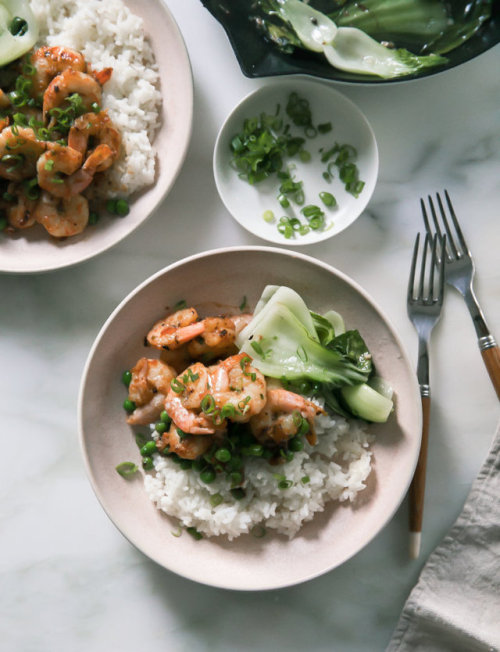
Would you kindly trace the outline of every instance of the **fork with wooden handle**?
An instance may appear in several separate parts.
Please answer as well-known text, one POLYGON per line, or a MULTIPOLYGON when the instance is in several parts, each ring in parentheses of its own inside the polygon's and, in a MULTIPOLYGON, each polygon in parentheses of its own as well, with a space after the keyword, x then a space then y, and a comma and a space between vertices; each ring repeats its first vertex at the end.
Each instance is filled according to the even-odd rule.
POLYGON ((422 213, 427 233, 432 235, 433 231, 440 235, 446 233, 447 243, 445 249, 445 270, 446 282, 457 290, 463 296, 472 318, 478 339, 478 344, 487 370, 497 395, 500 400, 500 350, 487 325, 473 289, 473 281, 475 270, 474 262, 471 255, 461 229, 448 193, 445 189, 444 193, 450 219, 447 216, 447 212, 439 194, 435 194, 440 214, 439 220, 432 198, 428 195, 428 203, 432 220, 431 225, 424 201, 421 198, 422 213))
POLYGON ((407 298, 407 307, 408 315, 414 326, 418 336, 418 351, 417 374, 421 396, 423 421, 421 445, 416 468, 409 490, 409 503, 410 557, 414 559, 418 557, 420 549, 423 515, 430 414, 429 354, 428 349, 431 332, 440 317, 444 292, 444 262, 440 250, 445 246, 443 240, 437 234, 432 238, 426 234, 420 261, 420 266, 417 274, 417 261, 419 254, 420 233, 415 242, 409 278, 407 298), (440 255, 441 263, 436 263, 440 255), (438 272, 435 280, 435 268, 438 272))

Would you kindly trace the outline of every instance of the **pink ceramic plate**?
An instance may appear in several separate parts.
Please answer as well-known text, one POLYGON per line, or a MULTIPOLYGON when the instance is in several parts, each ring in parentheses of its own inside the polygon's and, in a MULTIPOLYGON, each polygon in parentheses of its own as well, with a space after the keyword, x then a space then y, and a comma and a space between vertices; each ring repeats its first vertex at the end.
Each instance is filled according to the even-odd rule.
POLYGON ((88 228, 81 234, 63 241, 56 241, 40 230, 35 228, 20 232, 13 237, 0 237, 0 272, 30 273, 47 271, 66 267, 89 259, 115 245, 132 232, 149 217, 162 201, 174 182, 185 158, 192 128, 193 93, 190 63, 182 36, 170 12, 161 0, 156 0, 145 3, 138 0, 123 0, 133 13, 143 18, 145 30, 151 41, 160 72, 160 80, 163 99, 161 125, 155 137, 154 146, 157 153, 157 168, 155 184, 130 199, 130 213, 124 218, 103 218, 96 227, 88 228))
POLYGON ((262 247, 221 249, 197 255, 176 263, 152 276, 128 296, 106 321, 91 350, 82 379, 79 403, 80 438, 89 476, 97 496, 108 515, 125 536, 146 555, 164 567, 185 577, 213 586, 244 590, 272 589, 302 582, 337 567, 365 547, 392 517, 406 493, 415 467, 420 441, 421 419, 419 394, 415 375, 396 333, 370 297, 343 273, 310 257, 281 249, 262 247), (145 353, 143 339, 152 324, 181 298, 191 305, 206 307, 208 299, 224 306, 239 306, 244 295, 253 308, 266 284, 286 284, 299 292, 311 309, 321 312, 333 308, 341 313, 350 328, 359 328, 372 352, 379 374, 391 382, 395 390, 396 409, 388 423, 369 428, 376 437, 373 447, 373 469, 366 488, 354 505, 331 503, 325 512, 317 514, 293 539, 270 534, 260 540, 246 534, 230 543, 223 537, 195 541, 185 533, 179 539, 171 535, 178 523, 159 512, 148 499, 140 476, 127 482, 115 470, 116 465, 125 460, 140 462, 140 455, 122 406, 126 394, 121 379, 122 371, 129 368, 145 353))

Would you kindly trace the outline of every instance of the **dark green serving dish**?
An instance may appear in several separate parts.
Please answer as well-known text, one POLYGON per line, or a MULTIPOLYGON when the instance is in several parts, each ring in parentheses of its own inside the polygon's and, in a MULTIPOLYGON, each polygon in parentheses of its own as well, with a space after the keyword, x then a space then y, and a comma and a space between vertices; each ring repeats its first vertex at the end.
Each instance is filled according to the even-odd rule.
POLYGON ((446 64, 422 70, 407 76, 389 80, 335 69, 320 55, 299 49, 290 54, 283 53, 273 44, 267 41, 250 20, 249 16, 252 12, 252 0, 201 0, 203 4, 222 26, 226 32, 244 75, 251 78, 296 74, 305 74, 326 79, 350 83, 369 84, 394 83, 429 76, 455 67, 474 58, 500 42, 500 1, 492 1, 492 15, 471 38, 445 55, 448 60, 446 64))

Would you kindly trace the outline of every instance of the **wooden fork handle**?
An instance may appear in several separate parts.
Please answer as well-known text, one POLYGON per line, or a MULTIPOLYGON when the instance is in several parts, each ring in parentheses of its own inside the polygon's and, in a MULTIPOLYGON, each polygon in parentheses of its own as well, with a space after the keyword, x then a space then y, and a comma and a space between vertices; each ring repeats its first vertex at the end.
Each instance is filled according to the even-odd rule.
POLYGON ((420 450, 416 468, 409 491, 409 526, 410 532, 421 532, 422 528, 424 501, 426 476, 427 456, 429 433, 430 411, 430 396, 422 396, 422 410, 423 416, 422 437, 420 450))
POLYGON ((496 392, 497 396, 500 401, 500 349, 498 345, 483 349, 481 352, 487 370, 496 392))

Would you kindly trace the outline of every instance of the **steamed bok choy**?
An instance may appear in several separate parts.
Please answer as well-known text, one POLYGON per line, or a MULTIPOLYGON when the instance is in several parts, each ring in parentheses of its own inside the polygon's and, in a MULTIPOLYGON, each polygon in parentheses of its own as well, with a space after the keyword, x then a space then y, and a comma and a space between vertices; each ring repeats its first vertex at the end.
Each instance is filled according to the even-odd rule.
POLYGON ((304 394, 322 396, 330 409, 347 417, 353 416, 376 422, 385 422, 393 409, 392 392, 389 386, 375 375, 371 355, 358 330, 346 330, 342 317, 333 310, 321 315, 309 310, 302 298, 293 290, 284 286, 266 286, 254 312, 253 320, 240 332, 237 341, 238 347, 253 358, 253 363, 264 375, 279 379, 292 390, 304 394))
POLYGON ((337 19, 320 11, 300 0, 258 0, 257 4, 268 18, 257 22, 270 39, 285 51, 290 52, 297 46, 315 52, 323 54, 331 65, 341 70, 377 76, 388 79, 411 74, 425 68, 445 63, 447 59, 437 54, 417 55, 404 48, 389 48, 373 38, 365 31, 354 26, 338 26, 337 19), (275 19, 281 20, 282 25, 276 25, 275 19))

